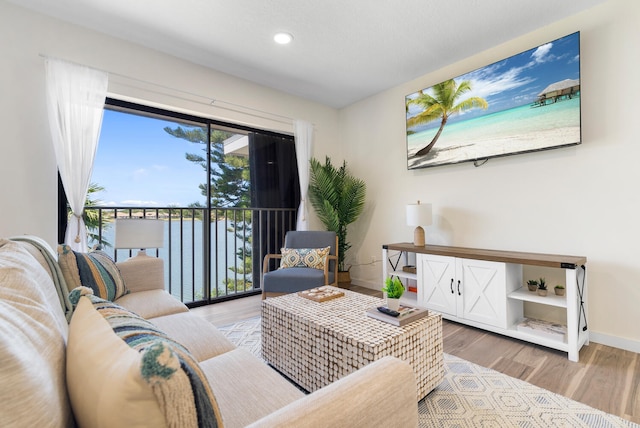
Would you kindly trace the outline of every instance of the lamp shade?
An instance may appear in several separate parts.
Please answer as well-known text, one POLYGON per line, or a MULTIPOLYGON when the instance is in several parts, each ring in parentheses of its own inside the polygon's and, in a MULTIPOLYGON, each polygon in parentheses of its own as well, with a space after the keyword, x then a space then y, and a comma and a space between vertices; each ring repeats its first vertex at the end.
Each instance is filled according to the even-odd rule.
POLYGON ((116 219, 115 248, 132 249, 161 248, 164 244, 164 220, 136 219, 116 219))
POLYGON ((432 209, 431 204, 422 204, 419 202, 416 204, 411 204, 407 205, 406 210, 406 221, 408 226, 426 226, 432 224, 432 209))
POLYGON ((419 200, 418 203, 407 205, 406 210, 407 224, 410 226, 415 226, 414 235, 414 240, 413 242, 415 246, 425 246, 425 232, 422 226, 426 226, 432 224, 432 215, 431 204, 421 204, 419 200))

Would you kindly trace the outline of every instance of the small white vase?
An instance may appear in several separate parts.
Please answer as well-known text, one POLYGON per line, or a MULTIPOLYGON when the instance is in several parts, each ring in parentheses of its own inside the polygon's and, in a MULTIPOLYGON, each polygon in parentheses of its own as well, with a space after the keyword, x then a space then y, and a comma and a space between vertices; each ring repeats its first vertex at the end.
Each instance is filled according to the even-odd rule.
POLYGON ((398 311, 400 304, 400 299, 396 298, 391 298, 387 297, 387 307, 392 310, 397 311, 398 311))

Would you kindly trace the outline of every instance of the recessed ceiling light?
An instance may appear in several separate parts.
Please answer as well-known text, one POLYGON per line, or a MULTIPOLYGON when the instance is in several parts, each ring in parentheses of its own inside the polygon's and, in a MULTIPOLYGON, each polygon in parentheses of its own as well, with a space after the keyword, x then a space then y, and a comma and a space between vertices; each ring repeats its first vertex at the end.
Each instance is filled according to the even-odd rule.
POLYGON ((289 33, 283 32, 279 32, 274 35, 274 41, 279 44, 288 44, 293 40, 293 36, 289 33))

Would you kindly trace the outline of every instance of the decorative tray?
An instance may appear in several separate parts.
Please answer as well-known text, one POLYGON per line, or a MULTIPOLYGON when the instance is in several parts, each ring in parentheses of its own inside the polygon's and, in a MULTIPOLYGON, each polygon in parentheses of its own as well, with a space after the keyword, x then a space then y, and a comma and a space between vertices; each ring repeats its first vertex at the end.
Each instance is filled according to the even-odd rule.
POLYGON ((344 293, 341 291, 333 289, 332 288, 323 286, 323 287, 314 288, 296 293, 300 296, 304 298, 318 302, 322 302, 330 300, 344 296, 344 293))

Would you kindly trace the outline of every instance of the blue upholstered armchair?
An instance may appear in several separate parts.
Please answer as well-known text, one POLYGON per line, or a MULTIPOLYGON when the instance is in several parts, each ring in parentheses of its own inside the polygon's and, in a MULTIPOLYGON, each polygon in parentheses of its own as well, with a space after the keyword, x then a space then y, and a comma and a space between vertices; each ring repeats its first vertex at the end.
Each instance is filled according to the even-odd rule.
POLYGON ((321 231, 290 231, 286 233, 284 246, 285 254, 266 254, 263 264, 262 298, 271 297, 309 289, 325 285, 337 285, 338 240, 335 232, 321 231), (329 247, 328 255, 323 253, 322 249, 329 247), (269 270, 276 265, 280 268, 273 270, 269 270))

